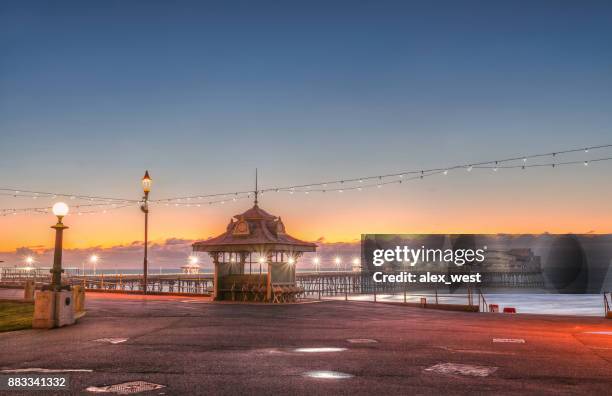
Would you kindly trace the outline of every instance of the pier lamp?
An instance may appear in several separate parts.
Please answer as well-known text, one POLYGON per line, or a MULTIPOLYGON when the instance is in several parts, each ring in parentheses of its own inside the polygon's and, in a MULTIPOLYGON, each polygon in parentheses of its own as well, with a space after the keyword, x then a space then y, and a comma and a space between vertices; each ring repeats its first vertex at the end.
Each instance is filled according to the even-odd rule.
POLYGON ((33 267, 34 259, 32 256, 27 256, 24 260, 26 264, 26 265, 24 269, 29 272, 33 271, 35 268, 33 267))
POLYGON ((315 263, 315 268, 316 272, 319 272, 319 265, 320 261, 319 257, 315 257, 313 260, 314 265, 315 263))
POLYGON ((89 259, 90 263, 93 265, 93 271, 94 277, 96 274, 96 265, 99 259, 99 258, 96 254, 92 254, 89 259))
POLYGON ((151 190, 152 184, 152 180, 149 174, 147 169, 141 182, 144 194, 141 206, 141 211, 145 214, 144 237, 144 249, 143 272, 143 293, 146 294, 147 292, 148 274, 148 216, 149 211, 148 204, 148 197, 151 190))
MULTIPOLYGON (((62 202, 57 202, 52 206, 52 211, 59 221, 52 228, 56 230, 55 242, 53 268, 50 271, 52 275, 52 281, 50 287, 51 291, 62 291, 61 279, 61 275, 64 271, 62 268, 62 259, 63 237, 63 231, 68 228, 62 222, 63 217, 67 215, 69 211, 68 205, 62 202)), ((65 289, 71 289, 68 285, 65 289)))
POLYGON ((340 257, 336 257, 334 261, 336 265, 338 272, 340 269, 340 265, 342 261, 340 257))
POLYGON ((289 257, 288 260, 288 264, 292 265, 295 264, 295 259, 293 257, 289 257))

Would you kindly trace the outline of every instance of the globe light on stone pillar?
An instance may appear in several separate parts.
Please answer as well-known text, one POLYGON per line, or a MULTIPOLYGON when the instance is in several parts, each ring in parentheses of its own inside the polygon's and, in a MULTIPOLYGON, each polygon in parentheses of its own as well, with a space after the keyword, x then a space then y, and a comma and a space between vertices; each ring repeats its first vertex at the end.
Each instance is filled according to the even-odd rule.
POLYGON ((48 329, 75 324, 74 303, 70 285, 62 286, 61 280, 61 276, 64 271, 62 267, 63 231, 68 228, 63 224, 62 219, 67 215, 69 210, 68 205, 62 202, 58 202, 53 205, 52 211, 57 218, 57 224, 51 227, 56 231, 53 266, 50 271, 52 275, 52 280, 50 285, 46 285, 43 290, 35 292, 34 297, 35 302, 34 307, 34 313, 32 323, 32 328, 37 329, 48 329))
MULTIPOLYGON (((64 271, 62 267, 63 231, 69 228, 64 225, 62 221, 69 211, 68 205, 62 202, 56 202, 52 208, 53 214, 57 217, 58 221, 52 228, 56 230, 55 241, 54 256, 53 267, 50 271, 52 275, 52 281, 49 289, 55 291, 62 291, 61 279, 61 275, 64 271)), ((63 289, 70 289, 70 287, 68 286, 63 289)))

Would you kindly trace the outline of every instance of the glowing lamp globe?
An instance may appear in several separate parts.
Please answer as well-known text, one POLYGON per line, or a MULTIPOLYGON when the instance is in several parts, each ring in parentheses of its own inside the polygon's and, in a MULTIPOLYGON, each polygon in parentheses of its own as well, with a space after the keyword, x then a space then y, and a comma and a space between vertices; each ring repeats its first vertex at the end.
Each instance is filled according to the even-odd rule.
POLYGON ((58 217, 63 217, 67 215, 69 211, 69 209, 68 205, 62 202, 58 202, 53 205, 52 210, 53 214, 58 217))
POLYGON ((151 190, 152 184, 152 180, 149 175, 147 170, 142 180, 142 184, 143 190, 145 193, 149 193, 151 190))

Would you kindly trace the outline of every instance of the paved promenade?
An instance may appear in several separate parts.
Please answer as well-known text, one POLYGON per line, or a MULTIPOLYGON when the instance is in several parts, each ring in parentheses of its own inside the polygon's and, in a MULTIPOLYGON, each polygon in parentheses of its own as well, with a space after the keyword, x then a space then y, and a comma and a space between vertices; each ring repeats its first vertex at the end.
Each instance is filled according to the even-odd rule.
POLYGON ((148 394, 226 394, 309 394, 479 394, 610 394, 612 390, 612 320, 585 318, 447 312, 364 302, 329 301, 285 306, 222 304, 184 297, 128 296, 88 293, 87 299, 88 314, 75 326, 50 331, 30 330, 0 334, 0 366, 3 370, 31 368, 92 370, 70 373, 73 394, 82 394, 86 388, 139 380, 166 385, 148 394), (96 340, 104 338, 126 339, 115 344, 96 340))

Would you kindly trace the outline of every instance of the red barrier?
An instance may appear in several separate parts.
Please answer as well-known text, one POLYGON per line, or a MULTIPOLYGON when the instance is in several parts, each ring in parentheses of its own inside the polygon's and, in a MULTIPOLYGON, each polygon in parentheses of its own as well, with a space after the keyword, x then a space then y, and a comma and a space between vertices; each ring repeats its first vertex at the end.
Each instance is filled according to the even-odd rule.
POLYGON ((489 307, 489 312, 494 313, 498 313, 499 311, 499 305, 497 304, 490 304, 489 307))
POLYGON ((516 308, 512 307, 504 307, 503 312, 504 313, 516 313, 516 308))

